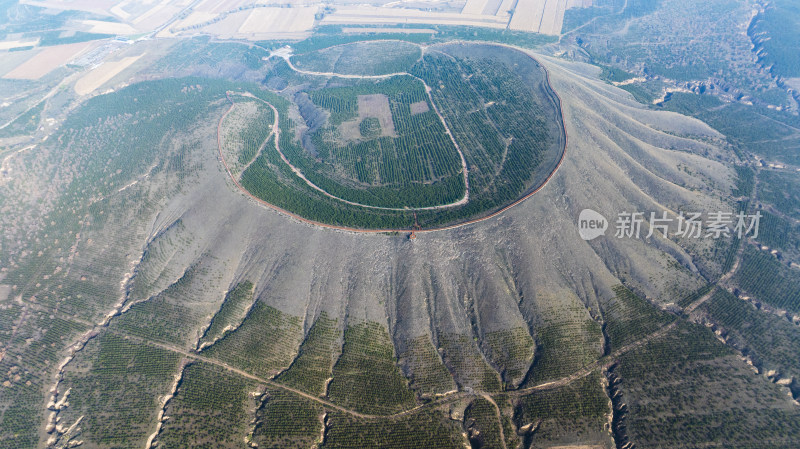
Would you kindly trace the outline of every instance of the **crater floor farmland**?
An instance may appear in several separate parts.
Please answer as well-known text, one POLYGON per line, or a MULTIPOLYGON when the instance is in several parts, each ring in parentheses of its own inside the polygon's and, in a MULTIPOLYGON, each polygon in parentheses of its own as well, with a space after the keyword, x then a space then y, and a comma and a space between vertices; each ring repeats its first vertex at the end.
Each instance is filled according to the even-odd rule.
MULTIPOLYGON (((37 80, 1 78, 0 150, 0 447, 13 449, 328 448, 610 449, 615 448, 793 448, 800 439, 800 303, 797 170, 790 147, 796 136, 797 121, 784 111, 677 92, 659 106, 642 104, 620 60, 590 65, 600 32, 620 21, 644 26, 664 3, 674 15, 677 2, 599 2, 582 15, 566 14, 576 37, 591 32, 591 46, 514 31, 423 24, 327 26, 307 37, 310 26, 348 17, 330 5, 279 7, 237 1, 217 2, 61 2, 48 0, 16 4, 0 17, 0 31, 25 47, 0 53, 2 70, 40 54, 41 38, 84 39, 79 30, 25 34, 14 22, 35 16, 39 29, 87 26, 139 33, 126 38, 92 37, 81 53, 37 80), (739 213, 762 218, 760 232, 689 235, 681 232, 688 213, 698 212, 706 225, 715 210, 734 221, 739 213), (307 26, 270 41, 235 40, 258 32, 259 21, 301 16, 307 26), (131 62, 87 93, 75 85, 105 63, 131 62), (579 217, 590 208, 605 231, 589 241, 581 237, 579 217), (623 217, 640 217, 638 232, 618 232, 623 217), (188 36, 201 28, 216 37, 188 36), (763 138, 747 126, 763 124, 763 138)), ((438 21, 464 16, 480 23, 500 23, 514 16, 512 1, 436 3, 438 21)), ((538 4, 549 18, 590 3, 557 1, 538 4)), ((611 41, 604 46, 609 53, 626 43, 611 41)), ((400 10, 391 4, 368 11, 400 10)))
MULTIPOLYGON (((271 58, 277 61, 266 82, 281 86, 285 100, 278 107, 279 138, 273 143, 264 141, 270 151, 263 151, 241 175, 241 186, 259 199, 311 221, 348 228, 389 229, 434 228, 484 217, 515 203, 543 185, 561 162, 566 142, 559 100, 550 87, 545 69, 533 58, 509 47, 473 44, 438 45, 421 49, 407 43, 391 42, 355 43, 293 56, 286 48, 273 52, 271 58), (360 65, 353 65, 350 53, 361 51, 360 65)), ((237 167, 235 160, 228 167, 237 167)))

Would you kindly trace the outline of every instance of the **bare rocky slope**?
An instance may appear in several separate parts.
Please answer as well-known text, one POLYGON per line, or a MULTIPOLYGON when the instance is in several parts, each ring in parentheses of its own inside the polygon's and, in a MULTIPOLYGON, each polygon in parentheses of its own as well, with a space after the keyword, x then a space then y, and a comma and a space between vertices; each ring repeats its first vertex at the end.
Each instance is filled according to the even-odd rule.
MULTIPOLYGON (((369 321, 386 328, 399 368, 418 393, 445 393, 451 389, 491 390, 501 383, 512 389, 559 376, 545 371, 548 349, 562 349, 568 373, 616 349, 602 333, 606 323, 621 314, 617 288, 621 283, 658 307, 680 300, 722 273, 722 259, 708 255, 730 244, 706 240, 670 240, 657 235, 642 239, 614 237, 614 221, 619 212, 731 211, 735 175, 721 135, 699 121, 673 113, 649 111, 634 101, 628 93, 598 80, 595 67, 537 55, 549 72, 551 85, 560 96, 569 139, 565 161, 550 182, 537 194, 498 217, 456 229, 419 234, 415 241, 401 235, 347 233, 303 224, 256 203, 235 189, 217 158, 215 125, 224 103, 193 129, 173 135, 168 151, 185 151, 182 168, 158 172, 108 200, 108 209, 118 211, 102 226, 88 227, 75 236, 78 247, 93 242, 64 263, 74 283, 106 254, 108 281, 97 280, 97 293, 83 296, 84 308, 56 307, 83 324, 59 344, 68 364, 46 368, 42 388, 57 398, 71 387, 73 396, 100 379, 93 371, 97 336, 106 333, 153 341, 180 358, 192 352, 229 291, 242 282, 253 282, 253 303, 239 330, 227 329, 230 340, 253 318, 258 303, 277 310, 287 325, 262 340, 282 340, 262 378, 279 374, 291 366, 314 324, 324 314, 339 330, 330 358, 333 364, 342 352, 343 330, 369 321), (595 209, 611 221, 607 235, 586 243, 578 234, 577 217, 583 208, 595 209), (553 330, 579 343, 568 345, 548 337, 553 330), (452 378, 433 382, 434 370, 452 378)), ((152 396, 154 405, 129 432, 143 445, 156 429, 160 406, 155 398, 174 392, 172 375, 180 376, 185 367, 175 361, 164 366, 172 374, 160 383, 134 384, 126 394, 152 396)), ((105 414, 90 400, 74 400, 57 410, 61 436, 81 417, 105 414)), ((22 198, 23 186, 33 182, 18 175, 40 164, 33 155, 17 162, 4 188, 23 205, 33 200, 22 198)), ((91 419, 81 424, 85 447, 106 447, 91 419)), ((36 286, 15 291, 24 307, 35 307, 36 286)), ((50 419, 42 413, 42 431, 50 419)), ((41 431, 40 442, 51 438, 41 431)))
POLYGON ((453 230, 421 234, 414 242, 402 236, 364 235, 323 229, 299 223, 262 207, 235 191, 217 163, 210 134, 195 156, 206 166, 206 174, 192 181, 155 216, 146 250, 163 254, 158 258, 146 258, 136 269, 132 301, 147 300, 165 289, 193 265, 208 264, 220 272, 206 299, 211 314, 229 287, 247 278, 255 284, 255 297, 289 315, 303 317, 306 331, 323 310, 344 325, 366 320, 380 322, 390 330, 400 353, 405 341, 421 336, 447 332, 483 338, 487 333, 518 326, 532 330, 547 314, 575 301, 596 312, 615 295, 610 288, 624 279, 628 285, 657 303, 671 303, 702 285, 690 252, 700 249, 654 237, 650 241, 613 238, 613 222, 607 236, 588 243, 579 238, 576 220, 581 209, 593 208, 613 220, 620 211, 730 210, 727 200, 735 174, 714 158, 726 156, 720 148, 696 139, 675 136, 679 133, 712 141, 721 137, 700 122, 671 113, 655 113, 642 109, 622 91, 591 78, 589 67, 546 59, 552 82, 562 99, 570 139, 565 162, 546 189, 498 218, 453 230), (681 269, 668 270, 676 261, 681 269), (176 238, 189 244, 176 245, 176 238))

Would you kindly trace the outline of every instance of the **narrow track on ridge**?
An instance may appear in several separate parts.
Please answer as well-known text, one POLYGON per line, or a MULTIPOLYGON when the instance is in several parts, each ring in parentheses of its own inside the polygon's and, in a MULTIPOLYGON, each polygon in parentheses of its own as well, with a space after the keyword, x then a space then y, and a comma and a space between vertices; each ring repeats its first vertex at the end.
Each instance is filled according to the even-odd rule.
MULTIPOLYGON (((565 123, 561 97, 553 88, 547 68, 532 55, 523 49, 515 46, 504 44, 494 44, 498 46, 510 48, 519 51, 539 64, 544 71, 547 86, 555 96, 560 117, 560 122, 564 138, 561 154, 553 169, 539 186, 511 203, 487 215, 450 225, 417 229, 377 229, 359 228, 328 224, 305 218, 266 201, 256 196, 243 187, 230 170, 223 155, 221 134, 222 122, 233 107, 233 101, 228 97, 232 103, 231 107, 222 117, 217 126, 217 142, 219 158, 231 180, 241 192, 261 205, 301 222, 319 227, 341 231, 368 234, 413 232, 417 234, 455 229, 488 220, 495 217, 520 204, 543 189, 555 175, 564 161, 568 144, 568 135, 565 123)), ((435 111, 444 124, 446 132, 453 142, 461 157, 466 189, 464 198, 455 203, 424 208, 401 208, 395 209, 364 205, 348 201, 334 196, 326 192, 306 179, 299 170, 292 166, 280 151, 276 133, 276 148, 281 157, 297 175, 313 188, 330 197, 347 204, 369 208, 412 212, 418 210, 442 209, 449 207, 466 204, 469 198, 468 172, 464 156, 432 99, 429 86, 423 82, 435 111)), ((283 58, 292 70, 311 75, 372 79, 383 79, 393 76, 406 75, 418 78, 405 72, 380 75, 348 75, 323 72, 312 72, 302 71, 294 67, 288 56, 273 53, 270 57, 274 56, 283 58)), ((270 104, 262 100, 274 109, 277 122, 277 110, 270 104)))

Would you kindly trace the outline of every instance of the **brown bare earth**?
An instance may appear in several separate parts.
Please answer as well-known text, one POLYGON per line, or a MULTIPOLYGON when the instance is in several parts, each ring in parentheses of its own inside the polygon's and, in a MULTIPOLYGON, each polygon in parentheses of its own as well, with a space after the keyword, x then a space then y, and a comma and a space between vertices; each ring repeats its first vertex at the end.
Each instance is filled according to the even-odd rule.
POLYGON ((362 137, 359 127, 362 121, 367 118, 373 117, 379 119, 381 130, 381 136, 395 137, 396 133, 387 96, 382 94, 358 95, 358 117, 341 123, 339 130, 342 139, 346 142, 358 140, 362 137))
POLYGON ((556 35, 560 34, 563 22, 565 11, 570 8, 588 7, 592 5, 592 0, 519 0, 516 7, 514 14, 509 24, 509 28, 519 30, 534 32, 551 35, 556 35))
POLYGON ((415 102, 410 105, 411 111, 412 114, 416 114, 423 113, 429 111, 429 107, 427 103, 428 102, 422 101, 418 102, 415 102))
POLYGON ((222 18, 217 17, 215 22, 209 25, 204 25, 201 29, 206 32, 224 37, 232 37, 237 34, 249 16, 249 11, 240 11, 226 15, 222 18))
POLYGON ((34 45, 38 43, 38 39, 33 40, 24 40, 6 41, 0 42, 0 50, 7 50, 9 49, 34 45))
POLYGON ((203 24, 210 21, 218 15, 213 13, 204 11, 195 11, 183 20, 179 22, 175 25, 175 28, 183 28, 190 27, 203 24))
MULTIPOLYGON (((284 4, 262 0, 205 0, 194 2, 187 0, 151 0, 144 2, 125 0, 120 2, 79 0, 23 0, 24 3, 60 10, 80 10, 120 19, 119 23, 108 20, 84 20, 83 24, 89 31, 124 35, 150 31, 169 23, 157 36, 188 35, 199 31, 222 38, 257 40, 272 38, 303 38, 318 24, 365 25, 407 24, 428 24, 506 28, 553 35, 560 33, 565 11, 570 8, 591 6, 592 0, 466 0, 462 2, 446 3, 426 1, 405 5, 401 2, 362 4, 338 4, 318 21, 316 15, 321 9, 322 3, 294 0, 284 4)), ((427 29, 410 29, 403 32, 430 33, 427 29)), ((359 29, 359 33, 373 30, 359 29)), ((378 28, 373 32, 383 32, 378 28)))
POLYGON ((50 47, 46 48, 22 64, 3 76, 3 78, 10 79, 38 79, 60 66, 67 63, 75 57, 96 44, 92 42, 86 42, 50 47))
POLYGON ((395 135, 395 129, 387 96, 380 94, 373 94, 371 95, 358 95, 358 101, 359 115, 362 119, 370 117, 378 118, 383 132, 389 135, 395 135))
POLYGON ((75 91, 80 95, 86 95, 93 92, 135 62, 145 54, 141 54, 143 55, 127 57, 117 61, 107 62, 96 68, 80 79, 75 85, 75 91))
POLYGON ((93 20, 85 20, 81 23, 89 27, 89 31, 90 33, 125 35, 134 34, 138 32, 136 29, 129 25, 124 23, 93 20))
POLYGON ((538 31, 542 22, 542 18, 547 0, 519 0, 516 7, 514 14, 509 24, 509 29, 529 31, 538 31))
MULTIPOLYGON (((204 1, 197 6, 197 11, 205 11, 215 14, 233 10, 247 3, 253 3, 252 1, 242 0, 219 0, 213 1, 204 1)), ((264 2, 255 2, 258 3, 266 3, 264 2)))
POLYGON ((314 26, 314 16, 317 11, 318 7, 294 7, 292 8, 257 8, 253 10, 238 30, 239 34, 262 33, 293 32, 308 31, 314 26))
POLYGON ((115 0, 43 0, 23 0, 19 3, 59 10, 74 10, 90 12, 104 15, 108 11, 117 3, 115 0))
MULTIPOLYGON (((364 27, 356 28, 346 27, 342 28, 342 32, 346 34, 380 33, 395 33, 399 30, 390 28, 376 28, 364 27)), ((435 30, 427 28, 403 28, 402 31, 405 34, 434 34, 437 32, 435 30)))
POLYGON ((7 52, 3 54, 2 58, 0 58, 0 76, 2 76, 21 65, 38 53, 38 50, 28 50, 24 51, 7 52))
POLYGON ((508 21, 507 14, 489 15, 463 14, 459 12, 434 12, 410 9, 367 6, 344 6, 337 8, 335 12, 326 16, 322 21, 323 24, 393 24, 397 23, 416 24, 433 24, 475 26, 498 28, 506 28, 508 21))
POLYGON ((132 23, 140 31, 151 30, 167 22, 181 11, 181 1, 163 0, 161 3, 150 9, 133 20, 132 23))
POLYGON ((489 0, 467 0, 467 1, 462 11, 462 14, 481 14, 485 8, 489 0))
MULTIPOLYGON (((65 0, 23 0, 22 3, 58 10, 74 10, 90 12, 102 16, 112 16, 120 20, 90 19, 75 22, 82 26, 81 31, 122 35, 128 35, 155 30, 167 24, 157 35, 164 37, 202 32, 221 38, 260 40, 274 38, 303 38, 318 24, 364 25, 409 24, 431 24, 504 28, 554 35, 560 34, 565 11, 570 8, 591 6, 593 0, 465 0, 462 5, 424 1, 407 7, 400 4, 339 5, 319 20, 316 16, 323 4, 298 0, 282 4, 260 0, 205 0, 194 2, 187 0, 151 0, 144 2, 129 0, 115 1, 65 0), (428 3, 434 8, 423 8, 428 3)), ((429 29, 407 29, 407 33, 431 33, 429 29)), ((382 32, 381 28, 357 30, 361 32, 382 32)), ((20 46, 12 42, 7 45, 20 46)))
POLYGON ((102 17, 109 16, 120 19, 120 23, 108 19, 75 21, 83 26, 82 31, 125 35, 151 31, 163 25, 177 16, 183 10, 188 7, 191 2, 186 0, 150 0, 146 1, 132 0, 23 0, 19 3, 48 8, 54 10, 68 10, 83 11, 95 14, 102 17))

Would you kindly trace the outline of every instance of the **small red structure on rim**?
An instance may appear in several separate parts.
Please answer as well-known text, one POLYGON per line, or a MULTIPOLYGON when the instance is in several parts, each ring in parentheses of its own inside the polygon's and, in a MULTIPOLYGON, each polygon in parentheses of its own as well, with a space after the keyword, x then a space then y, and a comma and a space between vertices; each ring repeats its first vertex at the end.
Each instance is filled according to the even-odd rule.
POLYGON ((421 228, 418 223, 417 218, 416 212, 414 212, 414 216, 415 222, 411 232, 409 235, 409 240, 413 240, 417 238, 416 234, 415 233, 416 230, 421 230, 421 228))

